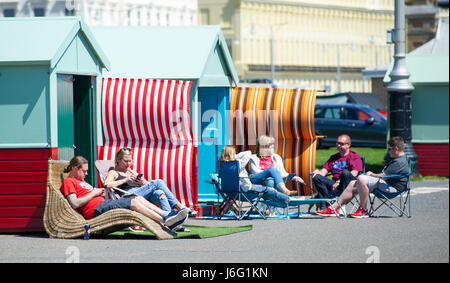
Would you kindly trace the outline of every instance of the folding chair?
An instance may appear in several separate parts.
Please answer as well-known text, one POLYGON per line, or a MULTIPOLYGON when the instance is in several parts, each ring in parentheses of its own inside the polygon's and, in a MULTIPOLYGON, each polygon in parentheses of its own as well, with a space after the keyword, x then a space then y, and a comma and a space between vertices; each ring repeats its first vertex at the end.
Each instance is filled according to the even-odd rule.
MULTIPOLYGON (((270 199, 262 199, 259 203, 266 206, 268 211, 269 211, 269 215, 274 215, 277 210, 282 209, 283 211, 284 212, 280 213, 278 213, 284 217, 282 218, 286 218, 288 213, 286 212, 289 210, 289 206, 285 203, 278 201, 270 199)), ((283 178, 283 179, 286 184, 287 181, 292 179, 296 174, 292 173, 289 174, 289 175, 283 178)), ((296 188, 298 196, 300 194, 299 191, 300 193, 299 185, 292 181, 293 185, 296 188)), ((261 180, 266 181, 274 181, 274 177, 269 177, 265 179, 261 179, 261 180)))
MULTIPOLYGON (((269 211, 269 215, 276 215, 274 214, 282 208, 282 212, 276 213, 282 218, 290 218, 289 213, 289 207, 297 207, 297 215, 299 218, 301 213, 300 210, 300 205, 310 205, 322 202, 326 202, 331 206, 333 202, 337 201, 339 199, 336 197, 332 198, 316 199, 317 198, 309 199, 299 199, 291 198, 290 202, 287 205, 286 203, 271 199, 268 199, 263 196, 263 199, 259 203, 267 206, 269 211)), ((291 179, 296 174, 292 173, 283 179, 286 181, 291 179)), ((335 215, 341 218, 338 212, 342 207, 340 206, 338 210, 335 210, 335 215)), ((297 192, 299 192, 299 187, 297 183, 297 192)), ((272 178, 267 178, 266 180, 274 179, 272 178)))
POLYGON ((379 177, 385 179, 398 179, 407 178, 407 182, 405 188, 395 193, 387 193, 382 191, 378 189, 373 190, 369 197, 370 207, 368 212, 371 217, 379 217, 385 212, 387 208, 390 208, 394 213, 400 217, 404 215, 411 218, 410 207, 410 186, 411 164, 411 160, 409 160, 409 172, 404 175, 392 175, 379 177), (393 202, 396 197, 400 198, 399 199, 399 205, 397 205, 393 202), (375 207, 375 200, 378 199, 381 203, 375 207), (377 216, 374 214, 380 210, 377 216))
POLYGON ((237 213, 233 215, 239 220, 249 216, 252 211, 256 211, 259 215, 265 219, 264 215, 257 206, 261 198, 264 193, 246 192, 242 191, 239 184, 239 161, 220 161, 219 178, 219 191, 224 201, 220 204, 218 212, 219 219, 221 219, 224 213, 227 213, 228 209, 233 207, 237 208, 237 213), (244 203, 249 203, 245 207, 244 203))
MULTIPOLYGON (((211 179, 212 180, 205 180, 205 182, 214 185, 217 195, 217 202, 218 206, 215 210, 214 215, 221 215, 221 214, 225 208, 224 206, 228 202, 223 200, 228 200, 228 199, 227 195, 223 193, 221 189, 220 184, 219 174, 217 173, 211 173, 209 175, 211 179)), ((229 207, 235 215, 238 215, 238 208, 234 206, 229 207)))

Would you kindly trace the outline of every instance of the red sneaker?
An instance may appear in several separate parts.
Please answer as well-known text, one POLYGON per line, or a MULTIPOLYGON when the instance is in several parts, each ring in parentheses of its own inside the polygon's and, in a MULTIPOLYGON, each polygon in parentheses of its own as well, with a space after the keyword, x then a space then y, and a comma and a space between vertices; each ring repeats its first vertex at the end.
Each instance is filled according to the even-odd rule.
POLYGON ((329 206, 327 208, 321 211, 316 211, 316 214, 322 216, 326 217, 331 216, 336 216, 335 211, 331 208, 333 207, 329 206))
POLYGON ((357 211, 349 215, 352 217, 355 218, 368 218, 369 216, 369 215, 366 209, 359 208, 357 211))

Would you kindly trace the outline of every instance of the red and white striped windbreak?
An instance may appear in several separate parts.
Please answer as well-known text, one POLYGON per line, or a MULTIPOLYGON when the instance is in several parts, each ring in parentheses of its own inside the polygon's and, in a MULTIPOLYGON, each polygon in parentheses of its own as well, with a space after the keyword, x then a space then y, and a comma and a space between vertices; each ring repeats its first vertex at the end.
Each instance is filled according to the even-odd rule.
POLYGON ((193 137, 190 119, 190 95, 191 81, 141 79, 113 78, 103 78, 101 103, 102 111, 102 127, 104 146, 99 146, 98 159, 103 160, 113 160, 117 151, 122 147, 131 148, 133 155, 133 169, 144 174, 146 180, 163 179, 179 201, 188 206, 197 205, 197 199, 195 181, 195 163, 196 150, 193 144, 193 137))

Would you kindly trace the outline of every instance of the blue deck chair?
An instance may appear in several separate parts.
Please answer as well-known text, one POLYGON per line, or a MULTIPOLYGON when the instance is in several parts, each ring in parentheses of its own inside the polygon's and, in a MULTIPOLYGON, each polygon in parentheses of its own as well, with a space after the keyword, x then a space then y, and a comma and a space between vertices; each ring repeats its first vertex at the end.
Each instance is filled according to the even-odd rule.
MULTIPOLYGON (((215 209, 213 214, 216 215, 220 215, 222 214, 225 207, 224 207, 227 202, 228 198, 226 194, 223 193, 221 189, 220 184, 219 174, 217 173, 213 173, 209 174, 210 178, 212 179, 209 180, 205 180, 205 182, 214 185, 215 189, 216 189, 217 199, 217 205, 218 205, 215 209)), ((229 207, 235 215, 238 215, 238 208, 234 206, 229 207)))
POLYGON ((383 176, 379 178, 386 179, 398 179, 407 178, 407 182, 405 187, 401 190, 395 193, 389 193, 383 192, 377 189, 373 190, 369 197, 370 206, 368 211, 370 216, 375 217, 383 216, 382 215, 387 208, 390 208, 394 213, 400 217, 404 215, 411 218, 410 207, 410 186, 411 164, 411 160, 409 160, 409 172, 404 175, 395 175, 383 176), (393 202, 395 198, 399 198, 399 205, 397 205, 393 202), (376 206, 374 201, 378 199, 381 203, 376 206))
POLYGON ((264 215, 258 207, 258 203, 261 199, 263 193, 247 192, 242 191, 239 184, 239 161, 220 161, 220 167, 218 176, 219 178, 219 183, 218 190, 223 199, 223 200, 218 209, 218 214, 219 220, 230 209, 234 211, 234 216, 240 220, 249 216, 252 211, 256 211, 259 215, 265 219, 264 215))
MULTIPOLYGON (((270 216, 271 215, 275 214, 275 211, 282 209, 282 213, 278 213, 279 217, 284 218, 290 218, 289 209, 291 207, 297 207, 297 212, 296 217, 300 217, 301 213, 300 208, 301 205, 307 205, 311 206, 318 203, 325 202, 329 205, 338 200, 337 195, 332 198, 325 198, 321 199, 317 198, 306 199, 302 200, 293 198, 288 204, 274 200, 270 199, 264 199, 260 201, 260 203, 266 205, 269 211, 270 216)), ((292 179, 296 174, 290 173, 287 177, 283 178, 285 182, 292 179)), ((295 185, 292 187, 296 187, 297 191, 298 195, 300 194, 298 185, 296 186, 295 185)), ((336 216, 342 218, 336 210, 335 212, 336 216)), ((274 180, 270 177, 264 180, 274 180)), ((363 163, 364 165, 364 158, 363 163)))

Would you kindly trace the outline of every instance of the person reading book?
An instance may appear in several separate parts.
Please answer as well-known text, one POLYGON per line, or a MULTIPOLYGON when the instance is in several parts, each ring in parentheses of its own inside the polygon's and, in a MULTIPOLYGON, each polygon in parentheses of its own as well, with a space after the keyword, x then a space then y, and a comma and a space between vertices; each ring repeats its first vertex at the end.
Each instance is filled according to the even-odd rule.
MULTIPOLYGON (((133 162, 132 157, 132 152, 130 148, 120 148, 115 156, 115 166, 108 173, 104 182, 104 187, 110 189, 119 188, 118 193, 121 197, 127 194, 133 194, 143 197, 150 202, 157 204, 159 204, 161 209, 168 212, 179 209, 184 209, 187 207, 177 199, 167 186, 164 180, 152 180, 148 181, 140 174, 132 169, 131 168, 133 162)), ((188 208, 191 216, 194 216, 198 213, 188 208)))

